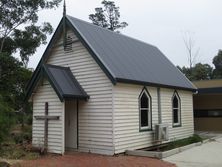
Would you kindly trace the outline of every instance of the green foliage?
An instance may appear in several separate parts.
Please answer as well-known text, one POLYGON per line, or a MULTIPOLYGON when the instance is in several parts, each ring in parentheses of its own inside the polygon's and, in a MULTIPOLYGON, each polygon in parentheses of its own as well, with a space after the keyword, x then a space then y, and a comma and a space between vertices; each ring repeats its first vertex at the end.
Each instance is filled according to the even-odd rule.
POLYGON ((101 27, 106 28, 112 31, 115 31, 121 28, 124 28, 129 25, 125 22, 120 22, 119 20, 120 16, 119 7, 116 7, 115 3, 112 1, 108 1, 104 0, 100 3, 104 6, 103 7, 99 7, 95 8, 95 14, 91 14, 90 13, 89 18, 92 22, 94 24, 101 27))
POLYGON ((192 143, 203 142, 203 140, 199 135, 195 134, 193 136, 188 138, 189 142, 192 143))
POLYGON ((212 67, 208 64, 197 63, 194 67, 188 68, 190 67, 182 67, 182 68, 178 66, 177 67, 182 73, 186 75, 186 77, 192 81, 197 80, 203 80, 218 79, 222 79, 222 50, 219 50, 217 55, 213 58, 213 63, 215 67, 215 68, 212 67))
POLYGON ((192 78, 193 76, 192 80, 208 80, 212 78, 212 76, 213 68, 208 64, 203 64, 200 63, 196 64, 192 70, 192 78))
POLYGON ((23 134, 15 134, 13 137, 14 140, 16 144, 22 144, 23 140, 23 134))
POLYGON ((164 148, 164 150, 168 150, 184 146, 194 143, 201 142, 204 140, 198 135, 194 134, 193 136, 183 139, 178 140, 171 142, 167 145, 168 146, 164 148))
POLYGON ((8 105, 16 111, 18 111, 24 107, 24 102, 23 102, 25 95, 25 86, 30 78, 32 74, 32 72, 21 65, 23 64, 13 57, 5 53, 0 53, 0 94, 2 95, 3 101, 7 102, 8 105))
POLYGON ((23 127, 22 130, 23 134, 22 132, 23 136, 23 140, 29 143, 31 143, 32 137, 32 126, 31 125, 27 125, 23 127))
POLYGON ((11 127, 13 124, 13 113, 12 115, 13 109, 8 106, 7 103, 4 102, 2 97, 0 94, 0 146, 1 144, 7 136, 9 133, 9 131, 11 127))
POLYGON ((213 63, 215 67, 214 72, 213 70, 213 74, 214 78, 219 79, 217 78, 222 78, 222 50, 219 50, 217 55, 213 58, 213 63))
MULTIPOLYGON (((29 79, 30 79, 32 72, 29 70, 23 67, 21 62, 20 62, 16 59, 8 54, 4 53, 0 53, 0 107, 0 144, 9 133, 11 127, 15 121, 18 123, 19 120, 14 119, 19 118, 16 114, 15 116, 15 111, 19 111, 21 113, 30 113, 31 109, 30 104, 27 103, 29 102, 24 102, 25 92, 25 86, 29 79)), ((22 122, 19 123, 23 123, 23 119, 22 117, 22 122)))
POLYGON ((24 125, 23 127, 19 126, 16 127, 18 128, 14 128, 11 134, 10 138, 14 140, 15 144, 26 145, 26 144, 30 144, 32 140, 32 126, 28 125, 24 125))
POLYGON ((199 63, 197 64, 193 67, 192 68, 182 67, 183 68, 178 67, 179 70, 186 75, 187 78, 192 81, 197 80, 207 80, 212 79, 213 72, 213 68, 208 64, 203 64, 199 63))
POLYGON ((10 142, 4 144, 0 149, 0 157, 6 159, 22 159, 31 160, 36 159, 40 157, 39 153, 36 152, 32 152, 30 148, 26 148, 29 146, 24 146, 16 144, 10 141, 10 142))
POLYGON ((46 35, 52 33, 52 28, 50 24, 46 22, 41 25, 37 25, 38 19, 38 11, 46 9, 51 9, 57 7, 62 0, 35 0, 31 1, 23 0, 0 0, 0 9, 1 13, 0 18, 0 52, 6 52, 10 55, 15 52, 19 52, 21 59, 23 63, 27 63, 30 55, 34 54, 36 48, 42 44, 46 43, 46 35))
POLYGON ((13 138, 16 144, 23 144, 25 142, 30 143, 32 139, 32 133, 31 133, 25 132, 27 133, 23 133, 15 134, 13 137, 13 138))
MULTIPOLYGON (((39 26, 38 19, 38 13, 40 10, 51 9, 57 7, 62 0, 0 0, 0 12, 1 10, 0 19, 0 70, 0 144, 9 133, 14 118, 16 119, 15 121, 22 124, 23 127, 25 123, 31 124, 32 118, 30 117, 31 111, 31 106, 28 102, 24 102, 25 92, 25 87, 29 79, 31 78, 32 72, 26 68, 27 62, 28 64, 29 57, 35 53, 37 47, 42 44, 46 44, 46 40, 47 34, 51 34, 53 30, 50 23, 44 22, 39 26), (14 55, 15 53, 19 55, 21 59, 16 59, 14 55), (15 114, 15 112, 19 113, 21 114, 15 114)), ((22 138, 30 139, 31 133, 25 133, 22 138)), ((17 142, 19 142, 19 138, 18 136, 17 142)))

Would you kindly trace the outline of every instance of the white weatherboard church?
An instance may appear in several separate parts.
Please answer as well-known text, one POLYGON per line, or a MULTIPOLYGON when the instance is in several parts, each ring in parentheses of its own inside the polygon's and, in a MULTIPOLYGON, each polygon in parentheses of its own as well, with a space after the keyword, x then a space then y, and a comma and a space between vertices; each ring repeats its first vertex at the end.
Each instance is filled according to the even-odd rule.
POLYGON ((27 87, 27 99, 33 102, 33 138, 32 144, 36 147, 46 146, 48 152, 62 154, 68 150, 72 150, 112 155, 124 152, 125 150, 140 149, 162 143, 153 137, 157 134, 157 124, 167 125, 169 141, 183 138, 191 136, 194 132, 193 123, 193 93, 196 89, 192 84, 161 52, 158 48, 127 36, 110 31, 70 16, 65 16, 61 21, 38 65, 27 87))

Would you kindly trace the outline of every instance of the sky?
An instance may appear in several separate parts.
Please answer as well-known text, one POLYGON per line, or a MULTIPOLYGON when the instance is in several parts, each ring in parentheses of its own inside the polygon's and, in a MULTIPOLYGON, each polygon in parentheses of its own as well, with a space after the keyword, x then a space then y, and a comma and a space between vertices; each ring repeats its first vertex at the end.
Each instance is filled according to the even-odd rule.
MULTIPOLYGON (((114 0, 116 6, 120 7, 120 21, 125 21, 130 25, 123 29, 122 28, 121 33, 126 35, 143 41, 150 44, 154 45, 159 48, 170 61, 175 65, 184 66, 188 66, 188 54, 184 42, 184 37, 185 39, 189 36, 193 39, 194 43, 193 50, 195 52, 199 50, 198 55, 195 62, 207 63, 212 65, 212 59, 217 53, 219 49, 222 49, 222 12, 221 8, 222 4, 222 0, 114 0)), ((94 8, 102 6, 101 3, 102 0, 66 0, 66 10, 68 15, 90 22, 87 15, 94 13, 94 8)), ((43 11, 39 12, 39 19, 40 23, 44 21, 51 23, 55 30, 62 18, 63 6, 62 2, 58 9, 43 11)), ((37 49, 37 51, 30 59, 28 66, 35 69, 47 45, 43 45, 37 49)), ((48 41, 51 39, 52 35, 48 37, 48 41)))

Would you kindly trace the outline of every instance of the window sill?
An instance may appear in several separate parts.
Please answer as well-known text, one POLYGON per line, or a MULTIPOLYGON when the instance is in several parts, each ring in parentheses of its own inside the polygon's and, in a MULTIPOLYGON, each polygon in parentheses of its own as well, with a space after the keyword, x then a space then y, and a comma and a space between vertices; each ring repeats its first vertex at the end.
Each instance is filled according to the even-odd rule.
POLYGON ((144 129, 139 129, 139 133, 140 132, 152 131, 152 128, 148 128, 144 129))
POLYGON ((172 125, 173 128, 180 127, 183 125, 179 124, 177 125, 172 125))

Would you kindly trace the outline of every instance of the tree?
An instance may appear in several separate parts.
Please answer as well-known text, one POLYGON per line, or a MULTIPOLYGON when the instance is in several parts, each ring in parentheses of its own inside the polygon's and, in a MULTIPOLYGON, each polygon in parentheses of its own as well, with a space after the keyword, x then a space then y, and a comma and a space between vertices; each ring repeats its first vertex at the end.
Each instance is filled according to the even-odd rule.
POLYGON ((186 49, 188 54, 188 61, 189 67, 191 70, 192 73, 192 68, 195 64, 196 59, 199 53, 199 48, 196 48, 195 43, 195 41, 193 37, 192 36, 191 32, 187 31, 189 32, 185 32, 183 36, 183 39, 185 46, 186 49))
POLYGON ((212 79, 213 68, 208 64, 205 64, 197 63, 193 69, 192 78, 193 76, 192 80, 207 80, 212 79))
POLYGON ((112 31, 117 31, 119 29, 124 28, 129 25, 125 22, 120 22, 119 20, 120 16, 119 7, 116 7, 115 3, 112 1, 103 0, 101 3, 103 6, 104 7, 99 7, 95 8, 95 14, 91 14, 90 13, 89 18, 92 22, 94 24, 101 27, 108 29, 112 31))
POLYGON ((185 67, 181 67, 183 68, 178 67, 179 70, 186 75, 187 78, 192 81, 197 80, 207 80, 212 79, 213 69, 209 64, 206 64, 198 63, 193 67, 192 68, 192 69, 185 67))
POLYGON ((25 91, 24 90, 27 83, 31 76, 32 72, 26 68, 27 62, 28 64, 29 57, 35 53, 37 47, 41 45, 46 43, 47 34, 52 34, 52 28, 50 23, 45 22, 40 25, 37 24, 38 20, 38 11, 46 9, 51 9, 57 7, 62 0, 0 0, 0 12, 1 10, 0 19, 0 144, 9 130, 12 124, 12 118, 14 118, 12 115, 13 111, 18 111, 25 112, 31 108, 28 102, 24 102, 25 91), (21 60, 17 59, 13 56, 15 53, 19 54, 21 60))
POLYGON ((215 68, 213 72, 213 77, 216 78, 222 78, 222 50, 219 50, 217 55, 213 58, 213 63, 215 67, 215 68))
POLYGON ((24 67, 23 67, 21 62, 15 58, 5 53, 0 53, 0 95, 2 95, 2 99, 9 104, 9 106, 15 110, 18 110, 22 108, 25 94, 25 86, 32 74, 32 72, 24 67))
POLYGON ((35 53, 37 47, 41 45, 46 43, 46 35, 52 33, 52 28, 50 23, 45 22, 41 25, 37 25, 38 19, 38 12, 41 10, 54 8, 58 6, 61 0, 0 0, 0 9, 1 13, 0 18, 0 53, 6 52, 10 55, 16 52, 18 52, 21 58, 22 62, 26 64, 29 60, 29 56, 35 53))
POLYGON ((190 80, 192 80, 191 71, 189 67, 187 67, 183 66, 182 68, 178 66, 176 67, 190 80))

